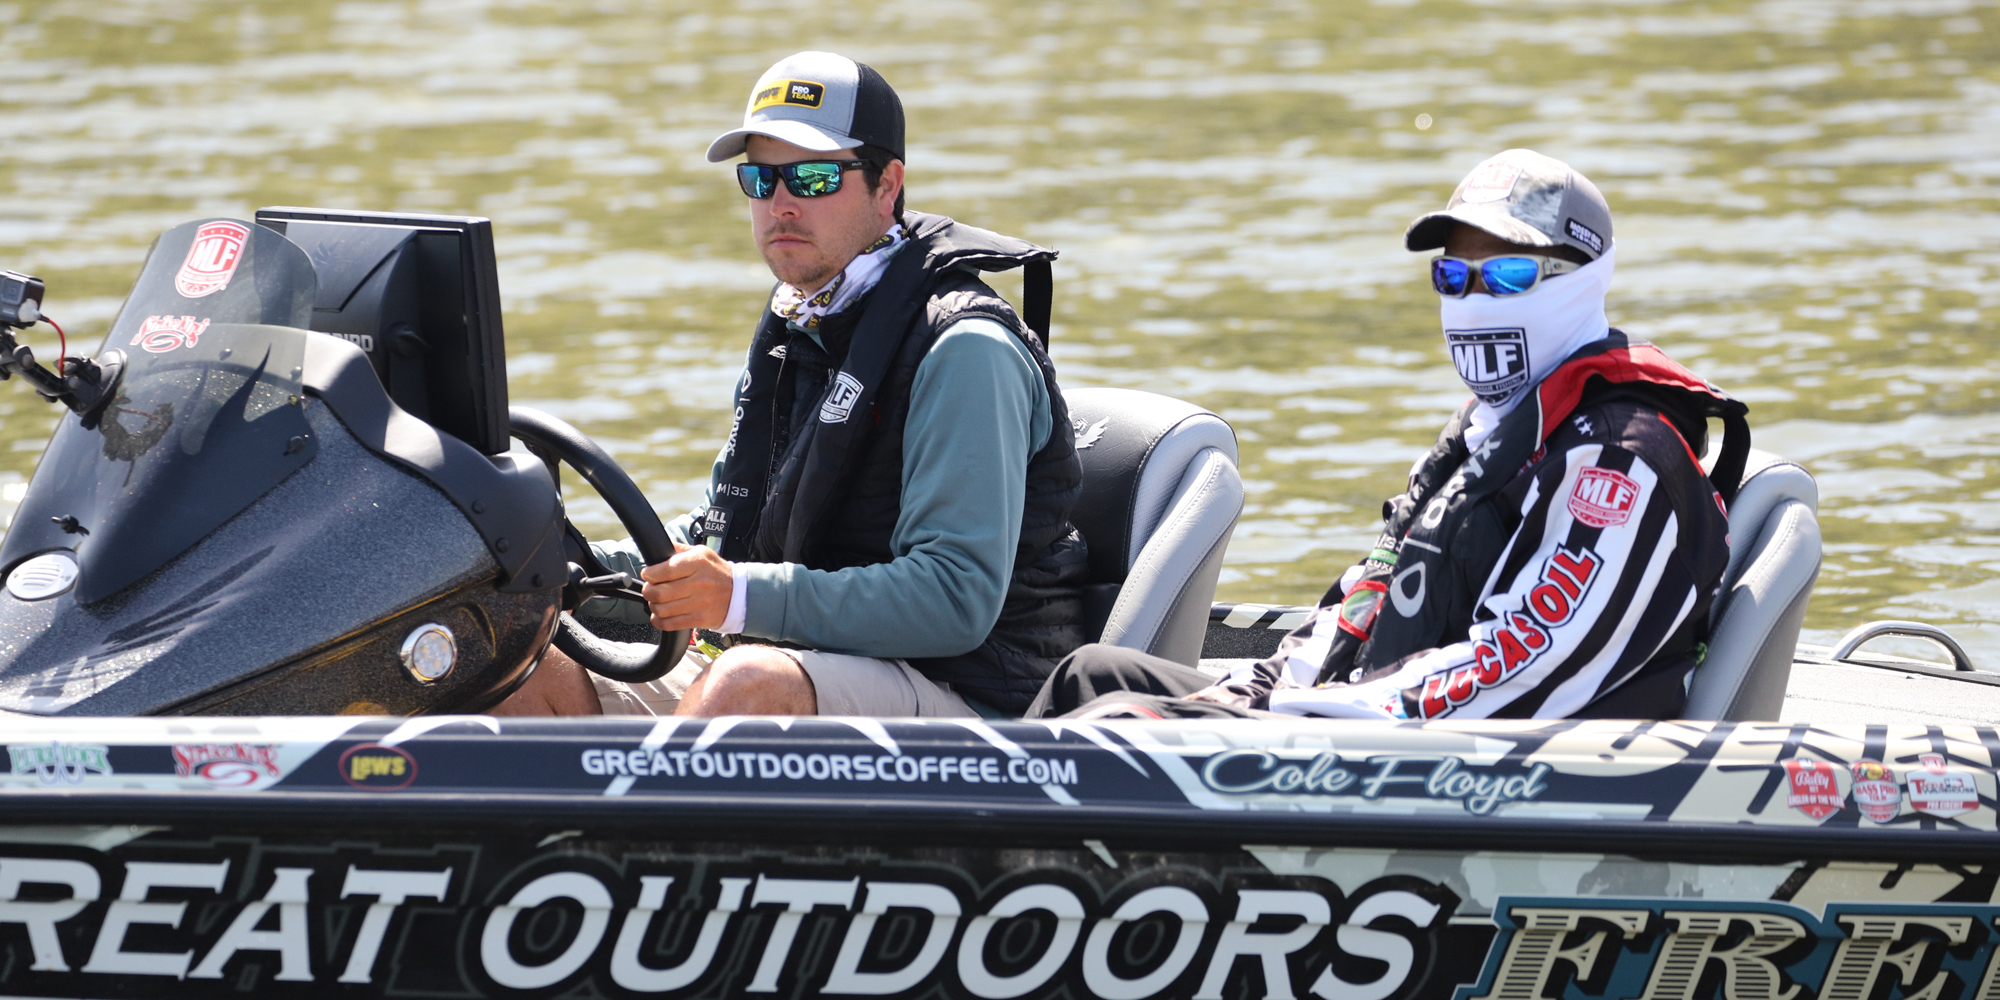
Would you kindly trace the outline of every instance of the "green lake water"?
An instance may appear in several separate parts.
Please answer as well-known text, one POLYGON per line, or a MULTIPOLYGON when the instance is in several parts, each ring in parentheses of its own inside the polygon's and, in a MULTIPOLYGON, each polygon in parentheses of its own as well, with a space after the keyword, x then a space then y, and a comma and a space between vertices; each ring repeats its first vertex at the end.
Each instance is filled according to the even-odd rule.
MULTIPOLYGON (((2000 142, 2000 10, 1973 0, 1282 2, 851 0, 837 4, 681 2, 235 2, 63 0, 0 5, 0 265, 47 278, 47 311, 94 350, 157 233, 182 221, 282 204, 488 215, 496 228, 513 402, 550 409, 606 444, 667 514, 694 504, 729 424, 729 391, 770 278, 751 246, 743 199, 704 145, 736 122, 755 76, 791 50, 829 48, 878 67, 909 111, 909 205, 1058 247, 1054 352, 1064 384, 1138 387, 1188 398, 1223 413, 1238 430, 1249 499, 1230 548, 1220 598, 1309 604, 1372 539, 1380 505, 1464 394, 1444 353, 1421 257, 1401 250, 1401 231, 1486 154, 1522 145, 1568 160, 1595 179, 1612 204, 1620 250, 1611 318, 1750 403, 1758 445, 1803 462, 1819 479, 1826 554, 1807 629, 1821 641, 1866 618, 1915 618, 1949 625, 1987 667, 1999 666, 2000 538, 2000 142)), ((17 501, 56 417, 23 387, 0 390, 0 498, 17 501)), ((586 533, 613 533, 607 507, 573 493, 571 512, 586 533)), ((43 327, 28 339, 45 358, 56 346, 43 327)))

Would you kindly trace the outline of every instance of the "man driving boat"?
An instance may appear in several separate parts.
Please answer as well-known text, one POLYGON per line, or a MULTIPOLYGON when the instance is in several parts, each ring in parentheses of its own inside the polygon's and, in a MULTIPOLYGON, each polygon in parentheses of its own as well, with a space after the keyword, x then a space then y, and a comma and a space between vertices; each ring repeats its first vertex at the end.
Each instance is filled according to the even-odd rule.
MULTIPOLYGON (((747 156, 734 170, 749 207, 753 238, 778 283, 753 335, 735 395, 734 425, 715 463, 705 506, 668 524, 678 551, 665 562, 645 567, 630 542, 592 547, 605 566, 642 577, 651 624, 664 631, 699 628, 741 637, 712 661, 696 652, 663 680, 634 686, 592 676, 554 648, 502 713, 826 714, 900 716, 975 716, 975 703, 1018 716, 1058 659, 1079 645, 1086 549, 1067 519, 1082 484, 1069 419, 1042 337, 975 273, 1027 266, 1043 280, 1039 311, 1030 292, 1030 318, 1045 327, 1048 249, 904 207, 904 116, 896 93, 875 69, 829 52, 801 52, 776 63, 756 82, 742 126, 717 138, 706 152, 711 163, 747 156)), ((601 599, 590 611, 609 614, 617 604, 601 599)))
POLYGON ((1715 479, 1733 495, 1749 445, 1744 406, 1673 362, 1656 348, 1609 327, 1603 307, 1615 262, 1610 210, 1596 187, 1567 163, 1515 148, 1482 162, 1457 186, 1445 209, 1418 217, 1405 232, 1407 250, 1444 250, 1430 262, 1446 346, 1473 396, 1446 424, 1432 450, 1411 469, 1407 492, 1384 503, 1384 528, 1372 551, 1327 592, 1314 616, 1285 638, 1275 655, 1222 679, 1128 649, 1087 645, 1060 665, 1029 714, 1138 717, 1284 715, 1408 719, 1515 717, 1671 718, 1684 706, 1687 678, 1704 654, 1709 611, 1730 555, 1724 499, 1697 462, 1712 416, 1727 429, 1715 479))

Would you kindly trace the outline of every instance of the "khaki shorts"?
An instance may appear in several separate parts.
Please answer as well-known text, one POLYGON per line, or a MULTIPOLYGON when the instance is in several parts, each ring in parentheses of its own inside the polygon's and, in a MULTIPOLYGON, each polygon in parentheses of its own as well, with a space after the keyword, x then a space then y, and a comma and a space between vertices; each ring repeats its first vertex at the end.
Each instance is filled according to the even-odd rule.
MULTIPOLYGON (((909 717, 975 717, 979 714, 948 686, 931 680, 903 661, 806 650, 777 649, 800 665, 815 686, 818 715, 909 717)), ((677 667, 663 678, 642 684, 628 684, 590 674, 604 715, 671 715, 689 685, 711 662, 710 658, 691 648, 677 667)))

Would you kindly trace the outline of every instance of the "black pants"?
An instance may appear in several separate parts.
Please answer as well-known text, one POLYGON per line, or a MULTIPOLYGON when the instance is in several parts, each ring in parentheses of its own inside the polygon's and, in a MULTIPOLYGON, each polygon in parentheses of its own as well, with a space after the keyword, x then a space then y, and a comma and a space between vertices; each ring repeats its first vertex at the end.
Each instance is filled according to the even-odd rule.
POLYGON ((1184 701, 1180 697, 1214 685, 1216 679, 1181 664, 1130 649, 1102 644, 1092 644, 1081 647, 1060 662, 1024 715, 1029 719, 1079 715, 1148 718, 1264 718, 1265 713, 1202 702, 1184 701))

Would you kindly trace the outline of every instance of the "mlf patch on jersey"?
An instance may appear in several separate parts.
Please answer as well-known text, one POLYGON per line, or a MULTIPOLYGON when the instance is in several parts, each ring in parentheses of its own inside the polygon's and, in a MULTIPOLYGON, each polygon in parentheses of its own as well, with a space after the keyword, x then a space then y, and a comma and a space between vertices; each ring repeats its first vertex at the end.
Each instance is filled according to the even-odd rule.
POLYGON ((1575 519, 1589 526, 1600 528, 1622 525, 1629 520, 1643 488, 1633 479, 1615 470, 1597 467, 1581 469, 1567 503, 1568 510, 1575 519))

